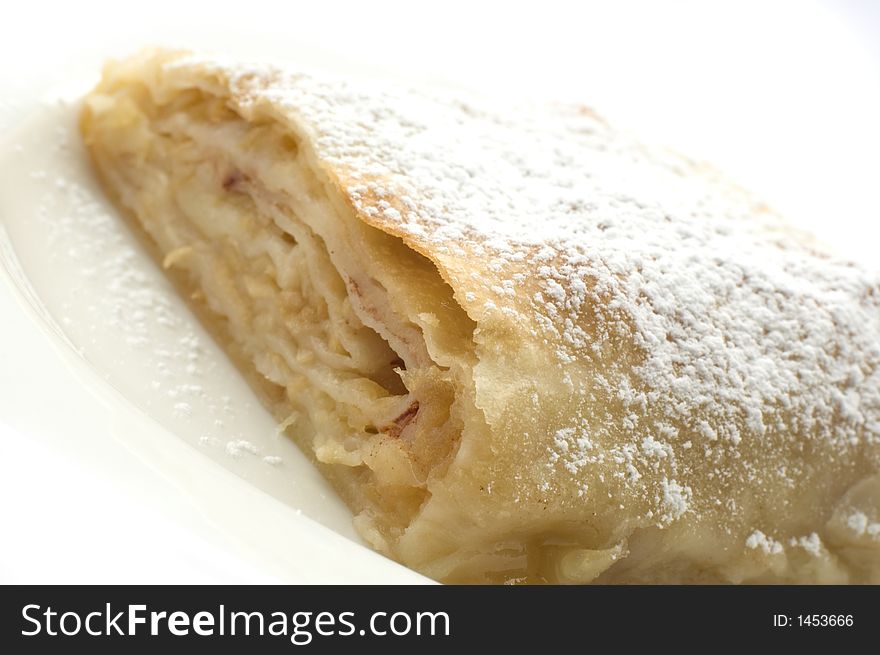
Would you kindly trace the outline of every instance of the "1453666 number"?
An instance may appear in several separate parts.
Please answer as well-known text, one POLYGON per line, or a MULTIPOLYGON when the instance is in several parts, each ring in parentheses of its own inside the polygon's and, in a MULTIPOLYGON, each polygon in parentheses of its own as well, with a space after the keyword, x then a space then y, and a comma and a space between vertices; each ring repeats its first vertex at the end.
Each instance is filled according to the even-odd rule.
POLYGON ((798 615, 797 618, 799 626, 820 627, 849 627, 853 625, 853 615, 815 614, 808 614, 806 615, 798 615))

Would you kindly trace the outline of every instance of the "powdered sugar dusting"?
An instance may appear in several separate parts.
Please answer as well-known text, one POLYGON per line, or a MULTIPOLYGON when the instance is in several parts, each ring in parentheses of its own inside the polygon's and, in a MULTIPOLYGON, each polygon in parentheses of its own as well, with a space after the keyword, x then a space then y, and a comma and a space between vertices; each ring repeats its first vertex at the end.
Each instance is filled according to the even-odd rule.
POLYGON ((855 535, 860 537, 866 535, 873 539, 880 541, 880 522, 870 520, 864 512, 856 510, 851 513, 847 519, 846 525, 855 535))
POLYGON ((814 557, 820 557, 822 553, 822 543, 818 534, 813 532, 808 535, 790 539, 790 545, 792 546, 801 548, 814 557))
POLYGON ((225 447, 226 453, 233 457, 240 457, 246 454, 255 455, 259 455, 259 450, 257 446, 251 442, 244 439, 235 439, 227 442, 225 447))
POLYGON ((661 507, 664 511, 661 515, 661 522, 671 522, 681 517, 689 509, 689 500, 692 494, 690 487, 684 486, 674 480, 670 480, 663 478, 661 482, 662 486, 663 494, 661 501, 661 507))
POLYGON ((765 555, 775 555, 783 552, 783 547, 781 543, 763 533, 761 530, 754 530, 746 540, 746 546, 751 549, 760 549, 765 555))

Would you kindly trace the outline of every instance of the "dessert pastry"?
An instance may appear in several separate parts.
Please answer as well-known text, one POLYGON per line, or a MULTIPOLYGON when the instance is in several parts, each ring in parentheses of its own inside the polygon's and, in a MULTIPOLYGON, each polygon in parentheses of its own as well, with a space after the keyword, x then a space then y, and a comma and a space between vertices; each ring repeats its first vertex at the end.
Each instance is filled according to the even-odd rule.
POLYGON ((583 107, 494 105, 488 100, 347 81, 177 52, 153 51, 107 66, 102 81, 85 101, 80 128, 106 190, 144 231, 163 265, 185 289, 286 429, 351 504, 359 531, 374 548, 438 580, 462 582, 880 582, 880 289, 878 276, 833 255, 706 166, 630 139, 583 107))

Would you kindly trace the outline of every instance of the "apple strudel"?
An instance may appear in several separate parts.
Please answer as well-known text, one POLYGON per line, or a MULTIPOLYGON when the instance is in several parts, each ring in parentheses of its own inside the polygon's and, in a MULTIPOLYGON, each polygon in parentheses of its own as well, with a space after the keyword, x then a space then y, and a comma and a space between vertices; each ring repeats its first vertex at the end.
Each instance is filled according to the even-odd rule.
POLYGON ((438 580, 460 582, 880 582, 880 288, 877 275, 833 256, 709 168, 664 150, 641 145, 582 107, 494 105, 490 100, 367 84, 178 52, 152 51, 107 66, 102 81, 85 101, 80 129, 108 193, 144 230, 163 264, 201 304, 221 341, 254 378, 278 419, 346 498, 363 539, 380 551, 438 580))

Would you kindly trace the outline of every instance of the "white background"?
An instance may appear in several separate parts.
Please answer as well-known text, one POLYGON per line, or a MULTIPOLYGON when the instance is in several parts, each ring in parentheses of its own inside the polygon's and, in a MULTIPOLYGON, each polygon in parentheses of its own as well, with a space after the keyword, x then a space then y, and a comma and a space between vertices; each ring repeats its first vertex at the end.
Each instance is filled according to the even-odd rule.
MULTIPOLYGON (((0 130, 10 130, 39 91, 96 73, 101 60, 152 44, 192 47, 252 56, 279 55, 312 67, 332 64, 382 76, 512 94, 586 102, 618 125, 717 165, 800 224, 812 228, 835 247, 874 266, 880 227, 880 3, 867 0, 695 2, 395 2, 195 2, 146 0, 142 2, 5 3, 0 32, 0 130)), ((13 349, 34 348, 41 358, 52 359, 25 316, 0 316, 0 456, 0 581, 229 581, 273 579, 254 555, 249 560, 207 531, 195 537, 188 528, 199 517, 167 511, 175 489, 160 472, 149 470, 108 440, 62 447, 66 421, 57 416, 26 422, 17 414, 23 406, 59 406, 39 397, 42 381, 8 365, 13 349), (106 473, 111 465, 127 472, 129 487, 106 473)), ((68 411, 75 413, 95 399, 71 387, 68 411)))

